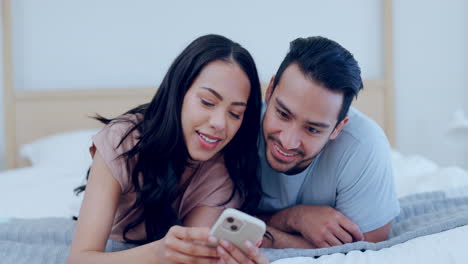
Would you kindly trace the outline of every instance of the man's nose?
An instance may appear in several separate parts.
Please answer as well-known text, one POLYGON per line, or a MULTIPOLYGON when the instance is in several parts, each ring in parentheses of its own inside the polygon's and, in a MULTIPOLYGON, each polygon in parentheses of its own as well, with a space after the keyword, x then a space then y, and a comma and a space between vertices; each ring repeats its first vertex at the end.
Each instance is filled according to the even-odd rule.
POLYGON ((294 128, 290 127, 289 129, 282 130, 279 136, 279 139, 281 143, 283 148, 290 150, 299 148, 300 144, 300 140, 298 131, 294 128))

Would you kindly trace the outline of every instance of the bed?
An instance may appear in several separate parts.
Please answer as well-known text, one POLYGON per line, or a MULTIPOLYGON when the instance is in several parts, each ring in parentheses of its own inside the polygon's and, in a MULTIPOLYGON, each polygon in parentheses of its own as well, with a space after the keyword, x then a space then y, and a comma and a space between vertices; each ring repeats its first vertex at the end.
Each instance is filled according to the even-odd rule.
POLYGON ((91 163, 91 158, 87 147, 91 144, 91 136, 97 133, 98 129, 89 129, 52 135, 22 146, 20 150, 20 157, 32 166, 11 169, 0 173, 1 184, 0 189, 1 196, 0 203, 0 219, 17 218, 29 218, 59 217, 70 218, 78 215, 82 197, 74 194, 72 190, 85 182, 86 173, 91 163))
MULTIPOLYGON (((66 258, 74 227, 72 217, 78 215, 82 197, 74 194, 73 189, 84 182, 84 177, 91 162, 87 146, 97 129, 89 129, 57 134, 37 140, 20 148, 20 158, 29 160, 32 166, 12 169, 0 173, 0 197, 0 257, 8 263, 33 263, 38 260, 22 253, 25 249, 41 256, 48 263, 59 263, 66 258), (62 153, 65 149, 74 154, 65 159, 62 155, 55 155, 51 149, 55 149, 56 153, 62 153), (41 241, 41 247, 33 246, 35 241, 41 241)), ((416 235, 401 237, 388 245, 382 245, 383 248, 369 249, 367 245, 361 245, 354 243, 348 245, 359 249, 335 247, 327 250, 338 251, 334 253, 314 250, 264 250, 275 264, 294 263, 411 263, 422 261, 426 263, 465 263, 468 256, 465 249, 468 229, 468 172, 458 167, 442 167, 422 156, 405 155, 393 150, 392 160, 398 197, 404 208, 404 200, 411 197, 444 192, 450 199, 458 201, 463 198, 453 209, 464 210, 465 214, 445 214, 444 228, 438 229, 435 223, 416 235)), ((108 250, 116 250, 126 248, 118 243, 108 244, 108 250)), ((431 202, 430 207, 437 210, 435 216, 444 212, 431 202)))
MULTIPOLYGON (((130 108, 150 100, 156 88, 152 87, 121 87, 92 90, 88 89, 49 91, 37 91, 15 90, 12 83, 11 38, 8 9, 9 1, 4 1, 3 23, 5 58, 5 84, 6 160, 7 170, 0 172, 0 263, 64 263, 75 223, 70 219, 78 214, 82 196, 74 196, 73 189, 84 182, 85 175, 91 161, 88 150, 91 138, 102 125, 89 117, 97 113, 110 117, 115 116, 130 108), (33 236, 23 236, 26 229, 33 236), (34 246, 34 242, 40 242, 40 246, 34 246)), ((275 264, 290 263, 413 263, 420 260, 429 263, 466 263, 468 256, 465 243, 468 232, 468 226, 463 224, 463 214, 458 224, 431 232, 377 249, 369 249, 368 245, 351 245, 354 249, 335 250, 324 253, 299 251, 266 251, 270 258, 275 264)), ((419 195, 442 193, 451 199, 462 199, 467 198, 468 172, 458 167, 442 167, 421 156, 403 155, 397 151, 393 151, 392 159, 398 196, 401 200, 419 195)), ((382 78, 365 80, 365 89, 354 104, 357 108, 371 117, 384 129, 390 141, 394 145, 394 113, 392 69, 392 27, 391 0, 384 0, 382 5, 384 17, 383 44, 385 70, 382 78)), ((109 245, 112 250, 122 249, 121 245, 109 245)))

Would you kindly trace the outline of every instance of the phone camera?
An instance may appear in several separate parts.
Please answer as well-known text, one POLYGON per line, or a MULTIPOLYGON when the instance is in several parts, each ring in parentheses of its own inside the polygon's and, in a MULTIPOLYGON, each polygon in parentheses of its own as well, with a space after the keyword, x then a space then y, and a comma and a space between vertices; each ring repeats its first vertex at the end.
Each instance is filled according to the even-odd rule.
POLYGON ((225 220, 229 223, 233 223, 234 222, 234 218, 233 217, 229 217, 225 220))
POLYGON ((231 225, 230 227, 232 231, 237 231, 238 229, 239 228, 235 225, 231 225))

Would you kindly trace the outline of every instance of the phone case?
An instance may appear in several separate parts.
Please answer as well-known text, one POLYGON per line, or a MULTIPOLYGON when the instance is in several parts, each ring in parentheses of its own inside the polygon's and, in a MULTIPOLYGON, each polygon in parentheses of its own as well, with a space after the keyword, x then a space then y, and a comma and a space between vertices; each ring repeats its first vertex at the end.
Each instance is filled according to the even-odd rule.
POLYGON ((245 241, 250 240, 254 245, 262 239, 266 229, 266 224, 261 220, 235 209, 229 208, 224 210, 214 225, 211 230, 211 235, 219 239, 222 239, 230 241, 244 252, 248 252, 244 245, 245 241))

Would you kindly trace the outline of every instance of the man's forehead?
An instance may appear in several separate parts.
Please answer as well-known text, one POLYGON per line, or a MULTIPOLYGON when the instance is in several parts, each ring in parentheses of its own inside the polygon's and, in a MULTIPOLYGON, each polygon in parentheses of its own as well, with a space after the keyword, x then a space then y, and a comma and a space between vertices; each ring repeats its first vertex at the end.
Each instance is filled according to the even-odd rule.
POLYGON ((325 123, 330 125, 337 122, 338 116, 343 100, 343 95, 340 93, 332 91, 306 77, 301 73, 302 76, 298 75, 284 75, 273 92, 272 100, 276 104, 286 108, 297 118, 305 122, 325 123))
POLYGON ((302 69, 297 63, 291 63, 283 72, 279 78, 280 78, 278 81, 278 85, 283 84, 283 86, 286 85, 290 85, 295 83, 299 84, 303 84, 303 85, 309 82, 313 82, 318 84, 318 83, 310 74, 306 74, 302 69))

